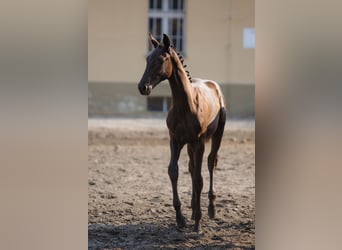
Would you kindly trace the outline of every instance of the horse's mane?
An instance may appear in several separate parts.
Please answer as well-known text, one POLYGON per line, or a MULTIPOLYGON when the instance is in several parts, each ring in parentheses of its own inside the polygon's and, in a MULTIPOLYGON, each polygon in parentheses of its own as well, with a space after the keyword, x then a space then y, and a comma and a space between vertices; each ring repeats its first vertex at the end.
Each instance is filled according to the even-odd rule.
POLYGON ((176 52, 176 53, 178 57, 178 58, 182 64, 183 67, 185 71, 187 74, 188 80, 189 78, 190 83, 192 83, 192 79, 188 70, 185 70, 185 69, 187 66, 188 65, 184 64, 184 59, 180 52, 178 52, 176 48, 172 45, 169 46, 176 52))

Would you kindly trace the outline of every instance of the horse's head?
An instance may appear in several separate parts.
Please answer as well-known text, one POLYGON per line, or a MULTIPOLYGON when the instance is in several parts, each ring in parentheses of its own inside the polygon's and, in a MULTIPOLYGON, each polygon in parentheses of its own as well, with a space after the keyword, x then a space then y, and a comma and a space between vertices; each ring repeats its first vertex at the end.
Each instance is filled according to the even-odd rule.
POLYGON ((154 87, 158 85, 162 81, 167 79, 171 76, 172 70, 172 66, 170 54, 170 41, 169 37, 165 34, 163 34, 163 44, 159 43, 149 32, 150 41, 154 47, 154 50, 147 56, 146 61, 146 66, 145 71, 138 85, 138 89, 142 95, 149 95, 154 87))

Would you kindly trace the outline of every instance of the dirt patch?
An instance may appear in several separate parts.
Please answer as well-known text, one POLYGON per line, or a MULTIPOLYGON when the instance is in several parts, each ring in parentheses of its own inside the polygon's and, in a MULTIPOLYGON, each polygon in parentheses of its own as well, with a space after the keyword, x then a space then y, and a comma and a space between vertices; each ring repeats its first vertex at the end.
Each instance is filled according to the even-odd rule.
POLYGON ((105 127, 90 126, 88 133, 89 154, 88 189, 89 194, 88 203, 88 237, 89 249, 186 249, 190 248, 201 249, 255 249, 255 154, 254 129, 226 129, 219 155, 218 167, 214 175, 214 185, 217 196, 217 214, 214 220, 209 219, 207 213, 209 176, 206 166, 206 160, 210 145, 206 146, 202 172, 204 184, 201 200, 202 216, 202 230, 200 234, 192 232, 194 221, 190 221, 191 213, 190 203, 191 197, 191 179, 188 170, 188 161, 186 150, 183 149, 179 162, 180 171, 178 184, 183 213, 187 220, 187 227, 181 231, 176 228, 175 213, 172 203, 172 193, 171 184, 167 172, 167 168, 170 158, 168 134, 166 126, 151 127, 135 124, 125 127, 113 125, 105 127))

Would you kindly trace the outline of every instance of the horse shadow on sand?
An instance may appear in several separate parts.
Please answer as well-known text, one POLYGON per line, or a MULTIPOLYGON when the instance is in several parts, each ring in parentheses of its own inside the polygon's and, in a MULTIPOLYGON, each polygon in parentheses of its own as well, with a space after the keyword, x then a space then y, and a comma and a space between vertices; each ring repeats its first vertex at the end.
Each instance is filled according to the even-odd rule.
POLYGON ((193 232, 193 225, 189 221, 185 229, 179 230, 176 225, 169 221, 165 221, 165 223, 149 223, 139 222, 136 224, 115 225, 109 224, 88 224, 88 249, 177 249, 241 249, 246 250, 255 249, 254 242, 247 243, 240 240, 241 235, 234 233, 235 231, 255 233, 249 230, 254 226, 247 223, 229 224, 221 220, 215 219, 218 223, 212 227, 203 225, 203 231, 199 233, 193 232))

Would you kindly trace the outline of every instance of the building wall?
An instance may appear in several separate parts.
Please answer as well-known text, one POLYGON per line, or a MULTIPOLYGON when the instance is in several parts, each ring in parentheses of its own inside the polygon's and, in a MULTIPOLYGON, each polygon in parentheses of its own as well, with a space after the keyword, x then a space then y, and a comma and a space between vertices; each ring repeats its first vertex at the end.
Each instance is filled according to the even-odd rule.
POLYGON ((89 0, 88 9, 88 82, 136 83, 140 77, 145 64, 147 31, 148 5, 148 0, 89 0))
POLYGON ((187 60, 193 75, 216 80, 222 84, 254 84, 254 49, 243 49, 243 29, 249 27, 254 27, 254 0, 188 0, 187 27, 187 60))
MULTIPOLYGON (((133 114, 146 112, 146 96, 140 96, 137 90, 137 83, 143 74, 147 49, 148 0, 89 0, 88 27, 88 48, 89 110, 89 116, 102 115, 111 115, 128 113, 133 114)), ((197 77, 215 80, 220 84, 226 97, 231 116, 245 116, 254 115, 254 49, 243 49, 243 28, 254 27, 254 0, 186 0, 186 11, 185 31, 186 35, 185 60, 192 77, 197 77)), ((164 81, 153 91, 152 96, 171 96, 169 86, 164 81)))
MULTIPOLYGON (((148 113, 146 109, 147 105, 147 99, 145 96, 141 96, 138 92, 136 84, 128 84, 124 83, 120 84, 114 84, 106 82, 99 82, 97 83, 89 83, 88 110, 88 114, 90 117, 101 116, 126 115, 137 115, 141 114, 143 115, 148 113)), ((228 113, 228 117, 247 117, 254 116, 255 89, 255 85, 239 84, 226 84, 221 86, 221 88, 226 100, 228 113)), ((154 89, 152 96, 159 97, 169 96, 168 93, 170 92, 168 84, 164 82, 154 89)))
POLYGON ((229 64, 231 68, 230 73, 228 77, 228 83, 239 84, 254 84, 254 49, 249 49, 243 48, 243 28, 255 28, 254 15, 254 10, 255 4, 254 0, 232 0, 230 8, 230 25, 231 39, 230 60, 229 64))

